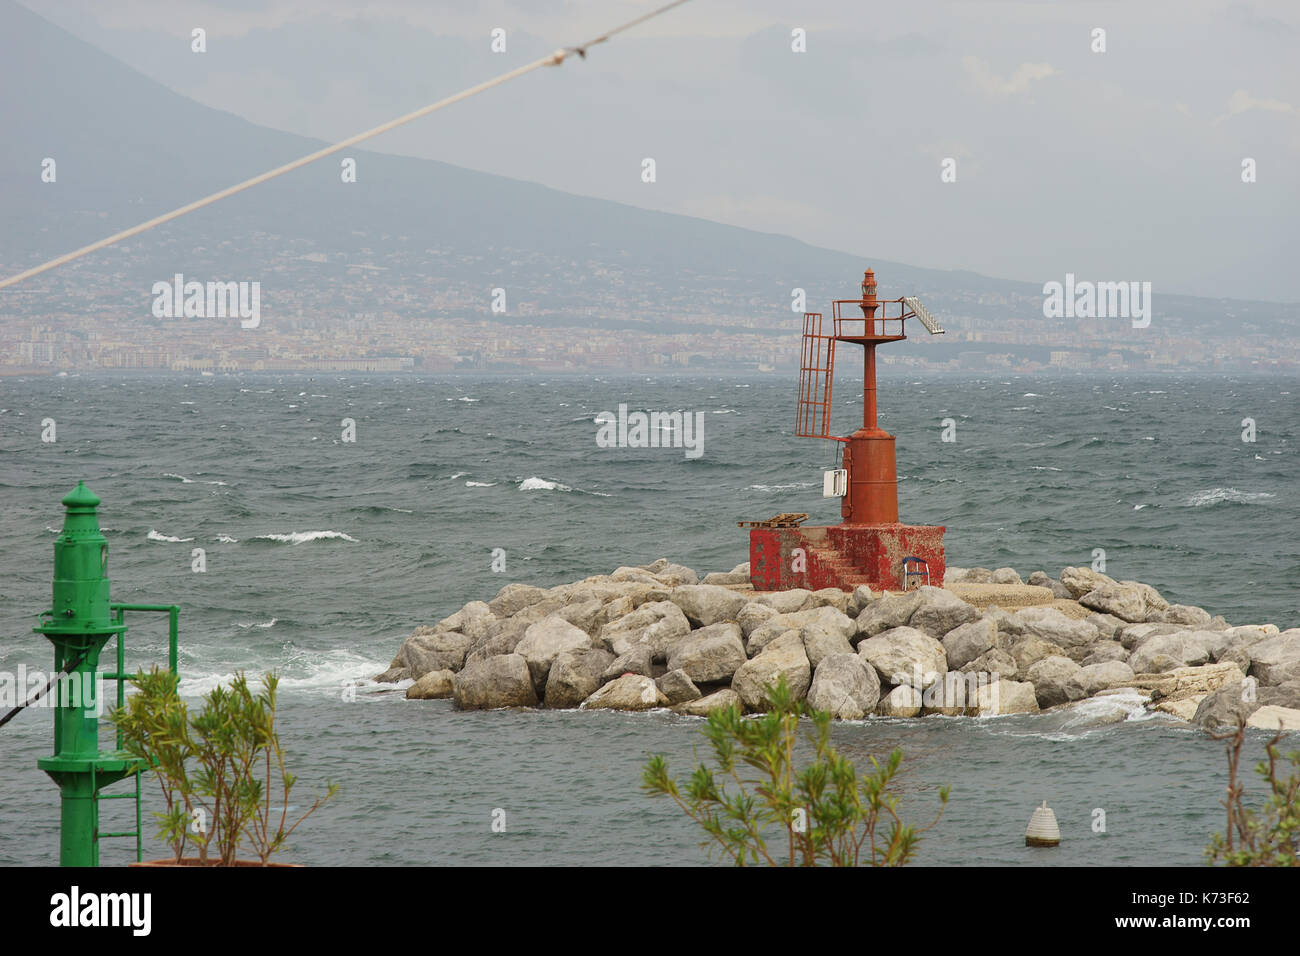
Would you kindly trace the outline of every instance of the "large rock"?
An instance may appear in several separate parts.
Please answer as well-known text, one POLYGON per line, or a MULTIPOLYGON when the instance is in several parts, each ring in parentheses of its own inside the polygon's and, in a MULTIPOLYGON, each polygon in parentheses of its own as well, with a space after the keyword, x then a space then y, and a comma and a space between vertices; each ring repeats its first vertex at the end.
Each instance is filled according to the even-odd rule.
POLYGON ((726 621, 734 621, 748 601, 746 595, 724 587, 712 585, 690 585, 673 588, 668 598, 680 608, 694 626, 706 626, 726 621))
POLYGON ((977 620, 980 616, 980 611, 951 592, 942 588, 922 585, 917 592, 921 599, 919 605, 907 621, 908 625, 937 639, 941 638, 956 627, 977 620))
POLYGON ((852 651, 825 656, 817 666, 807 696, 808 704, 815 709, 829 712, 834 718, 858 720, 873 712, 879 702, 881 686, 876 671, 852 651))
POLYGON ((922 597, 918 591, 887 592, 864 609, 857 619, 855 641, 873 637, 888 630, 905 625, 921 603, 922 597))
POLYGON ((1130 654, 1116 641, 1103 640, 1091 645, 1087 649, 1088 653, 1080 661, 1081 665, 1085 667, 1092 665, 1114 661, 1126 662, 1130 654))
MULTIPOLYGON (((710 572, 699 583, 706 585, 718 585, 725 586, 744 585, 749 583, 750 577, 748 573, 723 572, 710 572)), ((687 583, 694 584, 694 581, 680 583, 687 583)))
POLYGON ((469 664, 456 675, 454 698, 456 708, 462 710, 537 706, 537 697, 527 660, 522 656, 517 654, 495 656, 469 664))
POLYGON ((791 613, 803 609, 811 598, 812 592, 805 589, 789 589, 780 591, 760 592, 753 596, 753 602, 771 607, 779 613, 791 613))
POLYGON ((868 585, 858 585, 853 592, 844 613, 856 620, 863 609, 874 601, 877 597, 868 585))
POLYGON ((667 700, 670 706, 680 704, 699 699, 703 696, 699 689, 685 672, 680 670, 673 670, 667 672, 656 680, 656 684, 667 700))
POLYGON ((1133 580, 1122 580, 1117 583, 1123 586, 1136 589, 1142 596, 1147 613, 1169 609, 1169 602, 1165 600, 1153 586, 1133 580))
POLYGON ((1087 616, 1084 620, 1098 629, 1100 639, 1108 641, 1117 641, 1120 630, 1128 624, 1114 615, 1094 613, 1087 616))
POLYGON ((1294 628, 1251 644, 1248 649, 1251 662, 1248 675, 1255 677, 1263 686, 1275 686, 1291 680, 1300 679, 1300 628, 1294 628))
POLYGON ((922 691, 910 685, 903 684, 895 687, 882 697, 877 706, 876 711, 877 715, 885 717, 892 717, 909 718, 919 716, 921 712, 923 703, 922 691))
POLYGON ((520 583, 512 583, 504 586, 487 605, 491 612, 498 618, 508 618, 526 607, 546 599, 550 596, 549 590, 520 583))
POLYGON ((991 618, 984 618, 957 626, 942 637, 949 670, 958 670, 968 663, 995 648, 998 634, 997 621, 991 618))
POLYGON ((750 601, 739 613, 737 620, 741 627, 743 636, 748 639, 752 633, 766 622, 777 616, 779 612, 769 605, 760 603, 756 601, 750 601))
POLYGON ((654 586, 660 586, 664 583, 652 573, 643 568, 624 566, 616 569, 608 576, 611 581, 621 583, 636 583, 654 586))
POLYGON ((1117 660, 1083 665, 1077 676, 1083 685, 1085 696, 1092 696, 1101 690, 1122 686, 1130 686, 1135 676, 1134 671, 1127 664, 1117 660))
POLYGON ((529 626, 514 652, 526 660, 535 685, 540 690, 545 687, 552 662, 561 652, 589 649, 593 646, 591 637, 584 631, 555 615, 551 615, 529 626))
POLYGON ((1040 710, 1033 683, 1019 682, 1007 679, 1003 679, 980 686, 977 691, 976 712, 979 716, 992 716, 1025 713, 1036 713, 1040 710))
POLYGON ((606 684, 596 691, 581 704, 582 710, 609 709, 629 711, 643 711, 667 705, 668 699, 658 688, 652 678, 642 675, 626 675, 606 684))
POLYGON ((1065 649, 1056 644, 1031 635, 1024 635, 1009 642, 1005 649, 1014 658, 1019 674, 1024 675, 1032 665, 1051 657, 1065 656, 1065 649))
POLYGON ((458 611, 438 623, 434 629, 448 631, 457 631, 477 640, 485 636, 488 625, 497 619, 487 604, 481 601, 470 601, 458 611))
POLYGON ((1160 622, 1178 624, 1201 628, 1207 627, 1211 622, 1211 615, 1200 607, 1174 604, 1162 610, 1153 610, 1149 612, 1146 620, 1150 622, 1160 622))
POLYGON ((683 670, 696 684, 717 682, 729 679, 746 660, 745 650, 741 638, 739 625, 730 621, 705 627, 691 632, 672 646, 667 663, 668 670, 683 670))
POLYGON ((1077 599, 1098 587, 1108 584, 1115 584, 1114 579, 1086 567, 1065 567, 1059 577, 1060 583, 1068 590, 1071 597, 1077 599))
POLYGON ((922 689, 947 672, 946 650, 939 641, 912 627, 899 626, 864 640, 858 645, 857 652, 868 663, 875 668, 882 682, 891 685, 909 684, 922 689))
POLYGON ((1221 731, 1235 727, 1238 715, 1246 719, 1261 707, 1272 705, 1284 707, 1300 708, 1300 681, 1292 681, 1272 687, 1259 686, 1253 679, 1248 679, 1225 684, 1204 698, 1191 720, 1193 724, 1212 732, 1221 731))
POLYGON ((602 602, 597 599, 569 604, 555 611, 555 615, 579 628, 599 642, 600 631, 611 618, 612 611, 614 617, 621 617, 632 612, 631 600, 625 597, 612 602, 602 602))
POLYGON ((1053 579, 1042 570, 1037 570, 1030 573, 1025 582, 1029 585, 1034 586, 1049 587, 1053 579))
POLYGON ((744 707, 740 697, 732 688, 723 688, 714 693, 693 701, 689 701, 675 706, 674 711, 680 714, 691 716, 707 717, 716 711, 734 708, 743 711, 744 707))
POLYGON ((987 673, 950 671, 939 680, 924 690, 922 694, 922 714, 939 714, 947 716, 975 715, 978 711, 979 689, 990 682, 987 673))
POLYGON ((629 673, 647 676, 654 676, 654 667, 651 650, 648 646, 639 645, 612 659, 601 675, 602 680, 611 680, 629 673))
POLYGON ((1155 699, 1181 699, 1193 696, 1203 696, 1229 685, 1240 685, 1245 677, 1244 672, 1235 664, 1227 661, 1197 666, 1177 668, 1167 672, 1138 674, 1127 685, 1150 692, 1155 699))
POLYGON ((794 700, 802 699, 810 688, 811 670, 802 640, 796 632, 771 642, 759 655, 739 666, 732 679, 732 687, 739 695, 749 711, 762 711, 766 709, 768 690, 783 675, 794 700))
POLYGON ((1162 699, 1151 704, 1151 709, 1157 712, 1168 714, 1182 720, 1190 722, 1193 718, 1200 704, 1208 694, 1198 694, 1187 697, 1167 700, 1162 699))
POLYGON ((991 583, 997 584, 1020 585, 1025 583, 1015 569, 1008 567, 1003 567, 994 570, 991 575, 991 583))
POLYGON ((1265 624, 1261 625, 1244 625, 1226 628, 1225 633, 1233 644, 1252 644, 1271 636, 1279 633, 1277 626, 1273 624, 1265 624))
POLYGON ((1069 619, 1059 608, 1038 606, 1021 609, 1013 615, 1008 628, 1016 630, 1021 634, 1029 634, 1067 649, 1072 647, 1092 644, 1101 638, 1100 632, 1096 626, 1086 620, 1069 619))
POLYGON ((827 629, 819 625, 813 624, 804 627, 800 631, 811 668, 815 669, 829 656, 840 654, 853 654, 854 650, 847 637, 840 632, 827 629))
POLYGON ((677 604, 671 601, 657 601, 643 604, 630 614, 606 624, 600 629, 600 639, 617 655, 622 655, 639 646, 649 648, 654 661, 663 664, 672 645, 689 633, 691 626, 686 616, 677 604))
POLYGON ((776 615, 751 632, 747 644, 747 651, 752 656, 762 651, 771 641, 792 629, 802 632, 810 628, 815 628, 843 636, 846 640, 855 633, 856 627, 854 621, 832 607, 821 606, 791 613, 776 615))
POLYGON ((466 655, 474 639, 461 632, 418 627, 404 643, 399 655, 405 661, 405 665, 411 677, 417 679, 432 671, 443 670, 459 671, 464 664, 466 655))
POLYGON ((963 672, 989 673, 993 679, 1013 680, 1018 676, 1019 668, 1014 658, 1007 651, 997 648, 993 648, 959 668, 963 672))
POLYGON ((1119 641, 1125 649, 1132 651, 1140 643, 1152 636, 1174 634, 1182 634, 1187 632, 1188 628, 1182 625, 1159 623, 1139 623, 1126 625, 1120 629, 1115 639, 1119 641))
POLYGON ((1247 719, 1247 727, 1274 731, 1285 730, 1300 730, 1300 709, 1282 707, 1275 705, 1264 705, 1257 710, 1247 719))
POLYGON ((1197 666, 1210 660, 1210 655, 1205 643, 1186 633, 1158 634, 1145 638, 1137 645, 1129 656, 1128 663, 1135 673, 1160 673, 1187 666, 1197 666))
POLYGON ((522 612, 508 619, 497 621, 489 627, 487 636, 478 640, 472 645, 465 658, 466 665, 489 657, 513 653, 529 627, 533 622, 527 619, 522 612))
POLYGON ((576 708, 605 683, 604 673, 613 659, 613 653, 597 648, 564 651, 556 656, 551 664, 545 686, 544 705, 549 708, 576 708))
POLYGON ((852 596, 850 593, 834 587, 829 587, 813 591, 809 599, 808 608, 828 607, 836 610, 842 614, 847 614, 848 607, 852 596))
MULTIPOLYGON (((700 582, 698 574, 695 570, 681 564, 668 564, 653 574, 656 579, 669 587, 685 585, 694 585, 700 582)), ((749 584, 748 573, 740 574, 733 571, 730 575, 735 580, 717 583, 749 584)))
POLYGON ((1052 656, 1039 661, 1028 668, 1025 673, 1026 679, 1034 685, 1036 698, 1040 706, 1044 708, 1081 699, 1087 696, 1081 676, 1082 669, 1078 664, 1063 656, 1052 656))
POLYGON ((1135 622, 1144 622, 1147 612, 1147 606, 1143 592, 1137 587, 1115 583, 1100 585, 1078 598, 1078 602, 1087 608, 1112 615, 1126 621, 1135 622))
POLYGON ((452 697, 454 693, 455 673, 450 670, 439 670, 428 672, 408 688, 405 695, 407 699, 444 699, 452 697))

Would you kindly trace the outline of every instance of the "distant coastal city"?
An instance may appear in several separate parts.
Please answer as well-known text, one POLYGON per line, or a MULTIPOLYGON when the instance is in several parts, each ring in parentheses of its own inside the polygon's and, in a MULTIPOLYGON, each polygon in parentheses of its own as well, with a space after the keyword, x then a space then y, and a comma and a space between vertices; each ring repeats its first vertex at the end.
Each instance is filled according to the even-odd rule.
MULTIPOLYGON (((417 262, 387 267, 314 253, 273 256, 261 279, 261 320, 256 328, 242 328, 237 316, 158 318, 151 309, 150 282, 124 278, 122 272, 55 278, 48 293, 4 303, 0 319, 0 373, 12 375, 95 369, 192 372, 321 371, 412 372, 727 370, 785 373, 797 368, 802 320, 778 296, 737 295, 734 280, 702 283, 694 276, 690 294, 667 288, 662 274, 619 273, 600 262, 512 262, 512 281, 486 287, 478 278, 457 281, 455 257, 425 250, 417 262), (433 275, 431 266, 446 265, 445 275, 433 275)), ((1292 340, 1279 341, 1269 330, 1292 306, 1170 298, 1202 304, 1198 322, 1161 309, 1159 297, 1150 327, 1138 330, 1121 318, 1064 319, 1043 317, 1043 297, 1026 292, 951 292, 916 290, 946 327, 946 335, 931 337, 911 328, 914 347, 882 354, 883 364, 924 370, 1101 371, 1200 369, 1232 372, 1293 371, 1300 366, 1300 347, 1292 340), (1206 305, 1222 305, 1222 322, 1209 324, 1203 316, 1206 305), (1240 321, 1232 309, 1253 309, 1263 324, 1240 321)), ((807 309, 826 309, 809 293, 807 309)))

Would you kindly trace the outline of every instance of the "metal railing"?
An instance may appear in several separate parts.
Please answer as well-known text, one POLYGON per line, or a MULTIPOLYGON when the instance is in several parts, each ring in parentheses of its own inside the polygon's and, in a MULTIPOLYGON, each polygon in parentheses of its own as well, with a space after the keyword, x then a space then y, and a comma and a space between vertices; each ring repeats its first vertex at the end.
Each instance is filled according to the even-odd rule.
MULTIPOLYGON (((94 838, 96 842, 95 858, 98 862, 98 840, 110 838, 135 838, 137 863, 143 860, 141 789, 139 767, 133 774, 134 792, 118 794, 101 794, 98 787, 92 784, 95 803, 95 821, 94 838), (100 832, 99 825, 99 801, 133 799, 135 803, 135 830, 100 832)), ((173 674, 178 673, 178 619, 180 608, 175 605, 119 603, 113 602, 109 605, 114 625, 124 624, 126 612, 168 613, 168 668, 173 674)), ((124 628, 115 634, 116 644, 115 670, 102 672, 105 679, 117 682, 116 709, 125 707, 125 684, 135 677, 135 672, 126 672, 124 628)), ((123 751, 123 732, 119 727, 116 733, 116 750, 123 751)), ((92 782, 94 770, 92 766, 92 782)))

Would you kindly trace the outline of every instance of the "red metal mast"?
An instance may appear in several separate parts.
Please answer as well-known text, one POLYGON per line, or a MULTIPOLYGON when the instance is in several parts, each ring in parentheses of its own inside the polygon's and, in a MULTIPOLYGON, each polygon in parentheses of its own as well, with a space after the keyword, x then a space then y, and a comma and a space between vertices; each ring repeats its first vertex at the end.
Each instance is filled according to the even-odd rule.
POLYGON ((879 300, 874 270, 866 269, 859 299, 834 300, 832 329, 824 333, 822 313, 805 313, 797 413, 796 435, 844 442, 842 461, 847 482, 826 481, 827 494, 842 493, 840 525, 799 527, 806 514, 783 514, 764 522, 741 522, 751 529, 751 581, 756 589, 839 587, 849 589, 861 583, 877 588, 904 588, 920 581, 942 581, 945 564, 941 526, 906 525, 899 522, 895 437, 879 427, 875 352, 881 344, 905 340, 905 320, 916 317, 932 335, 944 331, 915 297, 879 300), (863 414, 861 427, 845 438, 829 433, 835 351, 838 343, 863 346, 863 414))

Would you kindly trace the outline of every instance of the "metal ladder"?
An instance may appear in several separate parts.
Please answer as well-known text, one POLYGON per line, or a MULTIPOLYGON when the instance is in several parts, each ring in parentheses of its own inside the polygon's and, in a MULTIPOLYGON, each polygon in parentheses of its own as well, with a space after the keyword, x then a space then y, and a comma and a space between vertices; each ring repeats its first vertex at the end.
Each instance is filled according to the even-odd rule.
POLYGON ((822 332, 822 313, 804 313, 798 404, 795 434, 801 437, 829 438, 829 424, 834 356, 834 337, 822 332))
MULTIPOLYGON (((134 786, 133 792, 117 794, 102 794, 95 780, 93 767, 92 776, 94 827, 93 865, 99 866, 99 840, 113 838, 135 838, 135 854, 137 863, 143 860, 141 788, 140 780, 142 765, 131 774, 134 786), (135 800, 135 825, 133 830, 100 832, 100 802, 105 800, 135 800)), ((115 624, 124 623, 126 611, 168 613, 169 623, 168 667, 173 674, 178 673, 178 619, 180 608, 175 605, 136 604, 111 602, 109 606, 115 624)), ((104 680, 117 682, 116 707, 121 708, 125 703, 125 686, 136 674, 126 671, 123 632, 116 634, 116 670, 103 672, 104 680)), ((120 752, 124 749, 121 729, 116 733, 116 748, 120 752)))

